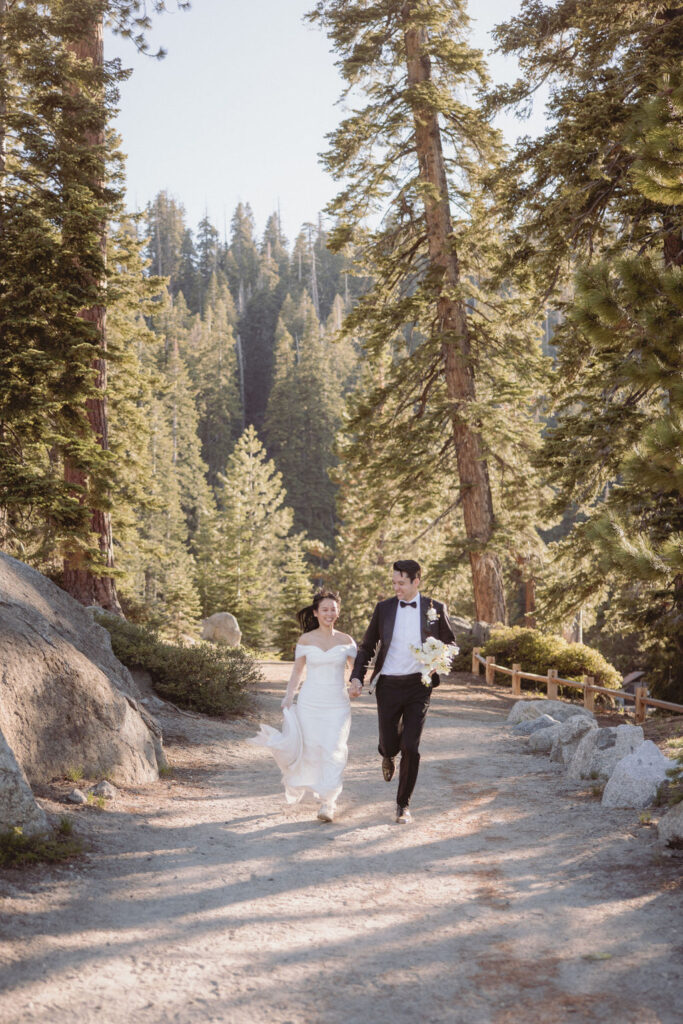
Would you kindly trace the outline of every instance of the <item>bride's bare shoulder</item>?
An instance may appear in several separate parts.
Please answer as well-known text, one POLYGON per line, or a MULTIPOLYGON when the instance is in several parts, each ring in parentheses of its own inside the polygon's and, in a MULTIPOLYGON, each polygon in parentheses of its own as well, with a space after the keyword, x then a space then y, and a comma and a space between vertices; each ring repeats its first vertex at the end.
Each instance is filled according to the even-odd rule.
POLYGON ((349 635, 345 633, 340 633, 341 637, 342 637, 345 644, 348 644, 355 643, 354 638, 349 635))

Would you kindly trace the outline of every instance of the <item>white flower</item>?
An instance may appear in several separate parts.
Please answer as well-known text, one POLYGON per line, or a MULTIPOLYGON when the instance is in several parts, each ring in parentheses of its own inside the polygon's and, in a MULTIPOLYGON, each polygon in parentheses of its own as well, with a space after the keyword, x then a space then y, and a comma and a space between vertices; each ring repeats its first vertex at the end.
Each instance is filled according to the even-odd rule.
POLYGON ((425 670, 422 675, 422 681, 424 685, 431 686, 431 673, 445 673, 449 671, 451 662, 459 650, 455 644, 447 645, 435 637, 428 637, 420 648, 411 645, 411 650, 419 664, 423 666, 425 670))
POLYGON ((428 621, 432 623, 438 620, 438 613, 436 609, 431 605, 427 611, 427 617, 428 621))

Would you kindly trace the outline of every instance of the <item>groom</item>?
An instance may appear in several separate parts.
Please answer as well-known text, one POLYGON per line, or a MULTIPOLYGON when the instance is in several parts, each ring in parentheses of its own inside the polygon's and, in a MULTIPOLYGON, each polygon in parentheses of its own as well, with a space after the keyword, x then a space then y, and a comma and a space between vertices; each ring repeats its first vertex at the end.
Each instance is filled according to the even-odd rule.
POLYGON ((380 602, 375 607, 371 621, 360 645, 351 676, 351 697, 360 695, 368 662, 376 652, 371 688, 375 685, 379 727, 379 752, 382 756, 382 770, 385 781, 390 782, 395 772, 395 756, 401 753, 397 799, 396 822, 407 823, 412 820, 409 808, 410 799, 417 779, 420 758, 419 744, 430 701, 432 687, 439 686, 439 676, 433 673, 431 686, 426 686, 421 682, 422 668, 411 651, 411 645, 419 648, 430 635, 448 644, 454 642, 455 637, 444 605, 420 595, 421 567, 415 560, 397 560, 393 565, 393 585, 396 596, 380 602))

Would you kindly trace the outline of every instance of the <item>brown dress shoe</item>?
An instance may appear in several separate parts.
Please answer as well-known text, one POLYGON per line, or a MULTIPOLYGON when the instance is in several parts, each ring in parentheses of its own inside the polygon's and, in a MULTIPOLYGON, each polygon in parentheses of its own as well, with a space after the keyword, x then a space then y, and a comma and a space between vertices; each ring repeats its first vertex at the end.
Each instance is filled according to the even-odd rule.
POLYGON ((382 769, 383 777, 386 782, 390 782, 394 776, 395 770, 395 763, 393 758, 386 756, 382 756, 382 769))
POLYGON ((412 823, 412 816, 410 811, 407 807, 405 808, 401 808, 400 805, 397 805, 396 812, 396 822, 403 824, 412 823))

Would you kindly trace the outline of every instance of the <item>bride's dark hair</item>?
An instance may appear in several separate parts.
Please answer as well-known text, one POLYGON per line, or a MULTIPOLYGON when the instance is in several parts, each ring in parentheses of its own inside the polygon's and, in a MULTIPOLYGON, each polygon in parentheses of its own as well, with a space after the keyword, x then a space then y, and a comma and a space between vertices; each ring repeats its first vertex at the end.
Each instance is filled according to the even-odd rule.
POLYGON ((300 610, 296 616, 303 634, 318 628, 319 624, 318 620, 314 615, 322 601, 327 599, 334 600, 339 608, 341 607, 340 595, 330 590, 320 590, 315 593, 312 604, 300 610))

